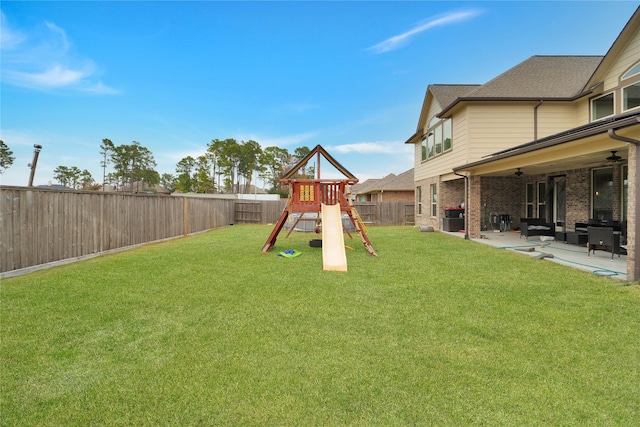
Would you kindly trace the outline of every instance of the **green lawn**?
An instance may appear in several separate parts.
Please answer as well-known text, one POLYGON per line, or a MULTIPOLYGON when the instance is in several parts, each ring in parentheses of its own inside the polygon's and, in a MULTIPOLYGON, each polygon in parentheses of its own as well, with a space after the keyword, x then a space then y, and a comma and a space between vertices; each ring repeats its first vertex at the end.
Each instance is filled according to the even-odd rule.
POLYGON ((300 426, 323 425, 485 425, 490 426, 557 425, 632 426, 640 417, 640 288, 523 255, 436 233, 422 233, 411 227, 372 227, 368 234, 380 257, 369 256, 357 237, 347 241, 348 273, 323 272, 321 249, 307 246, 315 234, 282 233, 272 253, 259 253, 272 226, 235 226, 3 280, 0 284, 0 326, 1 424, 5 426, 169 425, 300 426), (278 257, 279 250, 296 249, 304 253, 296 258, 278 257))

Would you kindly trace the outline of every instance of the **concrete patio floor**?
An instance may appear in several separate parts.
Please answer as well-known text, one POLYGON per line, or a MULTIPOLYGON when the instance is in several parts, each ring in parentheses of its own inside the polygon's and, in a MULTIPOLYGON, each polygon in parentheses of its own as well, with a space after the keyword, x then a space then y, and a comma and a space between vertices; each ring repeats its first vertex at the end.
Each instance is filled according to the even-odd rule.
MULTIPOLYGON (((605 276, 622 281, 627 281, 626 267, 627 263, 627 255, 615 255, 612 262, 611 253, 598 250, 588 258, 586 246, 579 246, 557 241, 541 241, 538 236, 527 240, 516 231, 504 232, 484 231, 481 239, 470 239, 477 242, 490 245, 500 249, 510 250, 528 256, 536 257, 542 254, 550 254, 554 257, 545 257, 542 261, 549 262, 549 261, 591 272, 596 275, 605 276)), ((446 232, 442 233, 462 238, 464 238, 464 233, 458 232, 446 232)))

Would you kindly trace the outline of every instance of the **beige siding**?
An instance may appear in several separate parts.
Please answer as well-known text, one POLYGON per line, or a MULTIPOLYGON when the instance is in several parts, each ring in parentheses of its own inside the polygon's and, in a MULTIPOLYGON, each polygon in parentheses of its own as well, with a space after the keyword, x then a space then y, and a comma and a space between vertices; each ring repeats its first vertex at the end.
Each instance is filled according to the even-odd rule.
POLYGON ((467 137, 467 119, 466 109, 462 109, 453 116, 452 121, 452 150, 427 161, 421 161, 421 150, 416 151, 416 159, 414 173, 414 178, 416 181, 425 179, 436 176, 447 174, 452 172, 452 168, 466 163, 467 137))
POLYGON ((427 114, 425 114, 424 118, 424 122, 418 125, 422 126, 424 131, 426 132, 430 119, 440 112, 441 112, 442 108, 439 104, 435 99, 436 98, 432 97, 428 107, 427 114))
POLYGON ((584 125, 590 122, 590 102, 588 98, 583 98, 576 103, 576 126, 584 125))
POLYGON ((582 123, 577 122, 577 103, 555 103, 545 102, 538 109, 538 131, 537 138, 541 138, 558 133, 577 126, 582 123))
POLYGON ((505 103, 501 104, 478 104, 468 107, 469 122, 468 126, 469 148, 466 161, 471 162, 476 161, 487 155, 533 140, 533 130, 534 118, 533 109, 536 104, 530 103, 519 104, 515 103, 505 103))
POLYGON ((607 92, 619 86, 620 84, 620 78, 625 71, 640 59, 640 32, 637 32, 634 37, 626 47, 609 71, 604 81, 604 91, 607 92))

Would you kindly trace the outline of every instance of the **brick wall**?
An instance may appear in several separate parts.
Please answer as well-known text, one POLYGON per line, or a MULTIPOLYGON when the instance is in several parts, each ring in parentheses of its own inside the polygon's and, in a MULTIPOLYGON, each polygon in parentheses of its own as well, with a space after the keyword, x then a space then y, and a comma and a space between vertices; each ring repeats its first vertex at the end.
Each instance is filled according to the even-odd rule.
POLYGON ((566 228, 569 232, 574 230, 576 222, 587 222, 590 216, 591 204, 590 183, 591 177, 591 173, 590 169, 581 169, 577 170, 567 171, 566 176, 567 193, 566 196, 566 228))
MULTIPOLYGON (((428 226, 432 227, 436 230, 440 230, 440 221, 438 217, 431 217, 431 184, 439 185, 439 177, 432 177, 430 178, 416 181, 416 186, 421 186, 422 190, 422 203, 421 201, 422 209, 421 214, 418 213, 418 204, 416 199, 415 216, 415 222, 416 226, 428 226)), ((438 197, 440 197, 440 188, 438 188, 438 197)), ((438 209, 440 206, 440 202, 438 202, 438 209)))
POLYGON ((637 216, 638 208, 636 204, 638 200, 638 192, 640 190, 637 186, 639 169, 640 168, 639 149, 636 145, 630 145, 628 156, 628 176, 629 184, 628 193, 627 232, 628 236, 627 241, 627 276, 630 281, 638 281, 640 278, 640 265, 638 253, 636 252, 638 249, 637 242, 638 222, 639 218, 637 216))
POLYGON ((524 207, 526 183, 525 177, 508 176, 506 177, 486 177, 482 179, 481 190, 481 224, 483 229, 489 229, 490 214, 494 213, 498 215, 506 214, 511 216, 513 224, 512 228, 519 226, 519 219, 522 215, 524 211, 524 207))

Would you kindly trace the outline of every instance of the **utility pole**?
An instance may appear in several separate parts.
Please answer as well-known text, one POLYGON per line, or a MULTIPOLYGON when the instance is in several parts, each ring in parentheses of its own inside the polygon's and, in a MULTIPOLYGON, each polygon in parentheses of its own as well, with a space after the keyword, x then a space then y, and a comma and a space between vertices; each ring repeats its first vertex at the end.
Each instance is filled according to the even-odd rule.
POLYGON ((31 170, 29 179, 28 186, 31 187, 33 186, 33 182, 39 154, 42 148, 42 146, 38 144, 34 144, 34 155, 32 163, 28 164, 31 170))

